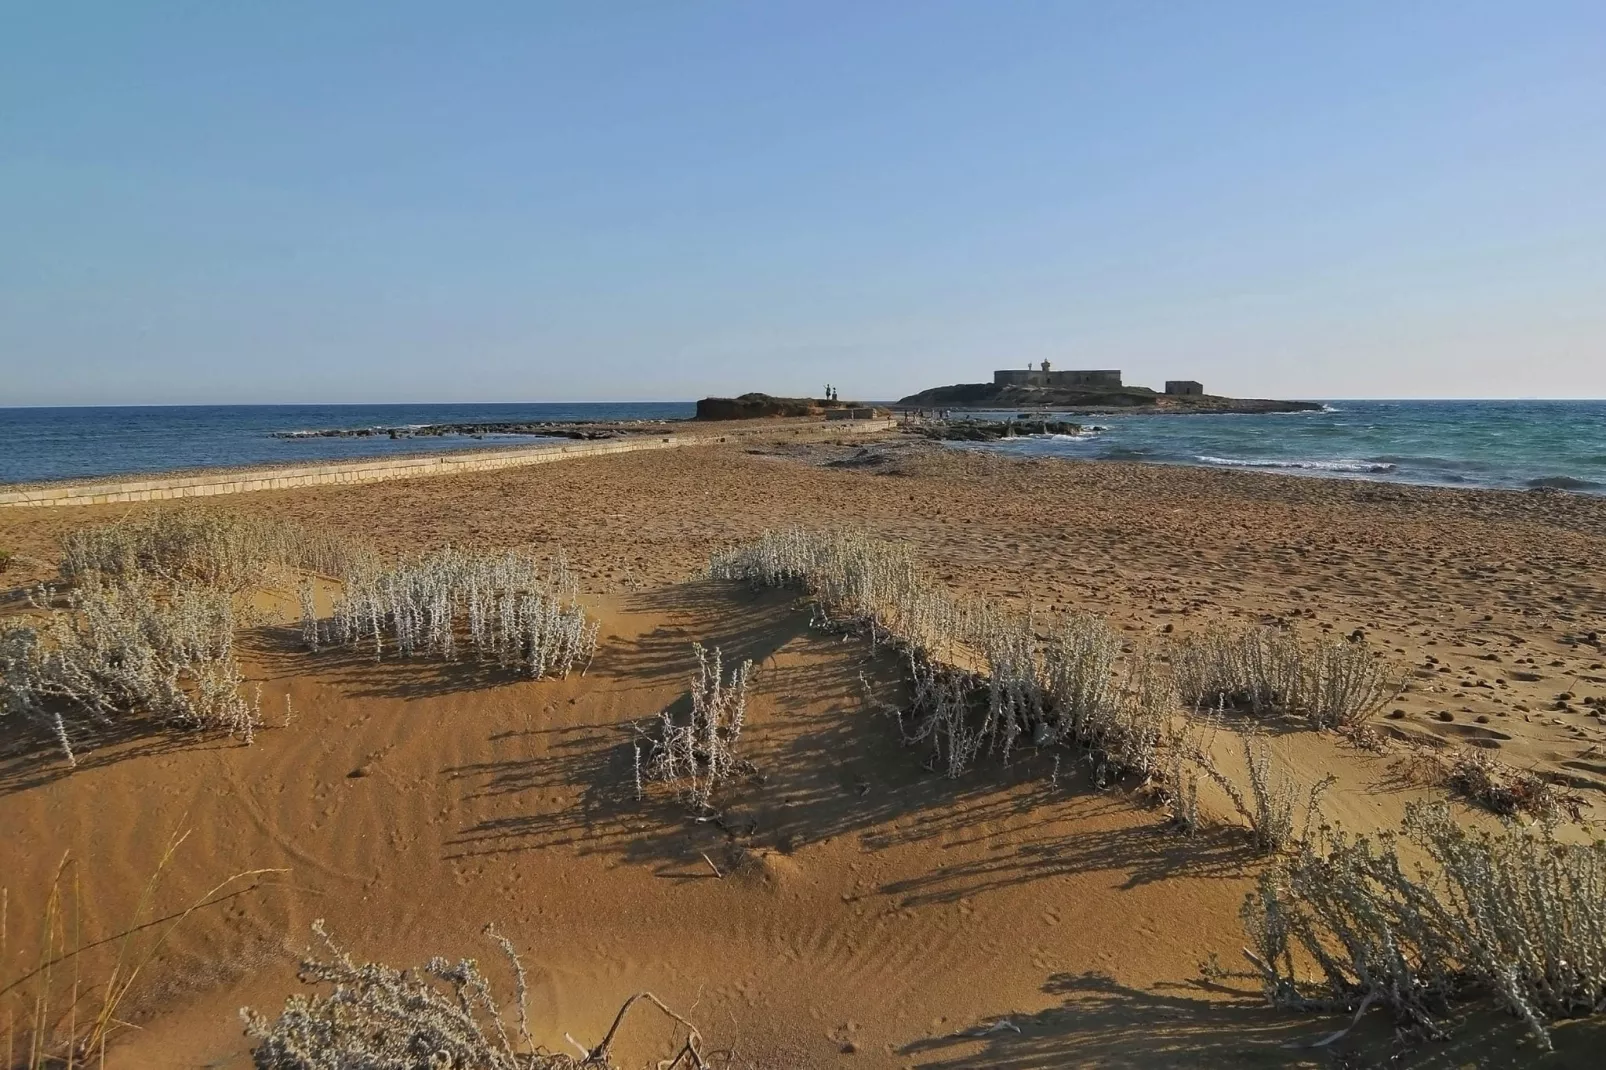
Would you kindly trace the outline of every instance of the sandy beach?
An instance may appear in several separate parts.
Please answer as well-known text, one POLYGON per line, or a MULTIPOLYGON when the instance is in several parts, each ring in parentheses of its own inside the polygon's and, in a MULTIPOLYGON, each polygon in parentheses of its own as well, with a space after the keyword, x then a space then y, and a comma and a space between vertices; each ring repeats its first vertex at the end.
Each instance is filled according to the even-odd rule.
MULTIPOLYGON (((393 553, 450 545, 562 547, 593 593, 616 593, 686 580, 701 573, 712 550, 789 524, 862 528, 909 543, 952 588, 1049 610, 1082 609, 1108 614, 1137 634, 1190 631, 1220 620, 1291 624, 1306 631, 1347 634, 1358 628, 1418 673, 1394 728, 1510 750, 1515 761, 1548 763, 1606 787, 1606 733, 1579 701, 1554 710, 1557 694, 1606 695, 1606 565, 1606 498, 1568 494, 1447 490, 1195 468, 1016 459, 890 435, 879 444, 772 441, 355 488, 250 494, 225 501, 229 510, 295 520, 362 537, 393 553)), ((58 536, 73 526, 128 513, 117 507, 0 513, 0 542, 25 558, 13 583, 49 574, 58 536)))
MULTIPOLYGON (((814 627, 794 596, 703 580, 710 552, 786 525, 861 529, 905 543, 946 587, 1040 611, 1106 614, 1133 642, 1158 644, 1220 624, 1289 626, 1306 635, 1363 636, 1410 684, 1378 719, 1371 750, 1321 732, 1276 737, 1276 753, 1304 781, 1337 775, 1328 813, 1354 828, 1384 827, 1411 801, 1445 795, 1411 771, 1416 750, 1475 746, 1576 792, 1587 831, 1606 816, 1606 708, 1585 701, 1606 694, 1606 500, 1564 494, 1444 490, 1189 468, 1019 459, 905 438, 811 443, 755 437, 738 443, 349 488, 258 492, 208 505, 356 535, 393 554, 451 545, 565 550, 603 633, 592 671, 560 681, 486 681, 457 668, 300 653, 286 634, 295 599, 282 591, 247 646, 248 679, 262 684, 268 726, 248 748, 230 740, 136 742, 96 751, 73 773, 34 752, 0 761, 0 807, 12 917, 30 917, 65 849, 82 859, 87 919, 114 931, 174 827, 193 828, 162 895, 183 905, 234 871, 285 868, 218 896, 188 920, 154 963, 109 1066, 248 1066, 234 1007, 280 1005, 316 917, 361 959, 422 963, 431 954, 493 956, 479 929, 494 920, 526 954, 539 1040, 562 1049, 566 1032, 593 1042, 631 991, 652 988, 750 1067, 1332 1066, 1326 1053, 1303 1047, 1335 1028, 1333 1021, 1269 1010, 1241 971, 1239 908, 1258 864, 1217 800, 1218 825, 1181 839, 1140 791, 1096 789, 1076 770, 1052 781, 1047 758, 1028 758, 949 781, 923 770, 863 700, 863 681, 895 697, 900 667, 884 653, 814 627), (764 776, 734 799, 717 828, 631 796, 631 727, 683 694, 694 640, 755 662, 751 756, 764 776)), ((1486 1015, 1397 1065, 1585 1065, 1600 1026, 1568 1023, 1543 1064, 1512 1019, 1486 1015)), ((4 579, 15 611, 23 587, 51 576, 65 531, 150 507, 0 510, 0 545, 18 556, 4 579)), ((661 1054, 667 1028, 640 1027, 619 1051, 625 1066, 661 1054)), ((1374 1056, 1390 1045, 1383 1022, 1355 1035, 1374 1056)))
POLYGON ((14 5, 1 72, 0 259, 0 1070, 1602 1070, 1606 1065, 1606 159, 1605 5, 928 4, 460 4, 130 5, 87 19, 66 4, 14 5))

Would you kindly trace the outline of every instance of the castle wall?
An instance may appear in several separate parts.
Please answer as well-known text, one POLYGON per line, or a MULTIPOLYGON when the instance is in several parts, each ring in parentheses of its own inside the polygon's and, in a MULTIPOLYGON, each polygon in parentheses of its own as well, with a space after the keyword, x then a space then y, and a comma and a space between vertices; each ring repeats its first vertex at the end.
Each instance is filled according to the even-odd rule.
POLYGON ((1033 368, 1029 370, 1006 369, 994 371, 994 385, 1073 388, 1119 388, 1122 384, 1120 370, 1082 370, 1044 371, 1033 368))
POLYGON ((1120 370, 1067 370, 1047 372, 1047 385, 1057 387, 1120 388, 1122 383, 1120 370))

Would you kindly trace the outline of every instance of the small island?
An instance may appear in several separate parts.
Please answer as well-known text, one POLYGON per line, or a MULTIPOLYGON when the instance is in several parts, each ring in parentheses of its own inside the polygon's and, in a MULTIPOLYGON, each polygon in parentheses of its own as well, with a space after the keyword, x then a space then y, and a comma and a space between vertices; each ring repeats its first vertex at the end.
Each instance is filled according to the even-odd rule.
POLYGON ((1166 381, 1164 392, 1145 387, 1124 385, 1120 370, 1052 370, 1047 360, 1038 368, 1029 365, 1026 370, 997 370, 992 383, 966 383, 932 388, 901 398, 897 405, 907 408, 950 408, 1052 410, 1088 413, 1143 412, 1182 414, 1234 413, 1239 414, 1282 413, 1320 410, 1323 406, 1317 402, 1230 398, 1205 393, 1201 383, 1189 380, 1166 381))
POLYGON ((869 419, 890 416, 890 411, 860 402, 840 400, 828 386, 828 398, 807 398, 779 397, 759 392, 749 392, 733 398, 709 397, 698 400, 693 421, 721 421, 786 417, 806 417, 831 419, 869 419))

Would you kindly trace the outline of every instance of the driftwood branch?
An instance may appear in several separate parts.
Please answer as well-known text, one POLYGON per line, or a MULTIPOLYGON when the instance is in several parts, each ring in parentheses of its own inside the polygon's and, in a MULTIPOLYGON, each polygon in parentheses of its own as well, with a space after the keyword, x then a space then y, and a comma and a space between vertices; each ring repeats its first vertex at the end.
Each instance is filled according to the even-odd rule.
POLYGON ((617 1032, 631 1008, 639 1001, 646 1000, 687 1029, 688 1035, 686 1043, 673 1059, 658 1064, 660 1070, 670 1070, 683 1065, 699 1070, 707 1070, 707 1065, 700 1054, 701 1034, 693 1024, 670 1008, 650 991, 642 991, 633 995, 622 1005, 609 1029, 600 1043, 590 1051, 582 1065, 593 1066, 607 1066, 610 1047, 617 1032))

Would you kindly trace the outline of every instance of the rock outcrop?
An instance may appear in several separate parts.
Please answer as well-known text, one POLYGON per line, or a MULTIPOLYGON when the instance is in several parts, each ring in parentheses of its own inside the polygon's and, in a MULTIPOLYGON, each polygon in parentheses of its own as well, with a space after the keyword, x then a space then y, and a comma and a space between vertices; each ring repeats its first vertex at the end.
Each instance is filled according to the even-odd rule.
POLYGON ((1067 421, 1022 418, 1000 421, 943 420, 917 424, 912 430, 932 439, 962 441, 990 441, 1027 435, 1076 435, 1083 431, 1082 425, 1067 421))
POLYGON ((1174 413, 1277 413, 1320 410, 1322 406, 1315 402, 1231 398, 1213 395, 1167 395, 1142 387, 1126 387, 1083 389, 978 383, 960 384, 933 388, 902 398, 898 405, 926 408, 971 408, 1044 409, 1096 413, 1135 411, 1174 413))
POLYGON ((858 402, 829 399, 787 398, 752 392, 733 398, 708 397, 697 402, 695 421, 719 421, 776 417, 821 417, 833 411, 860 409, 869 411, 874 415, 887 415, 883 410, 877 410, 858 402))

